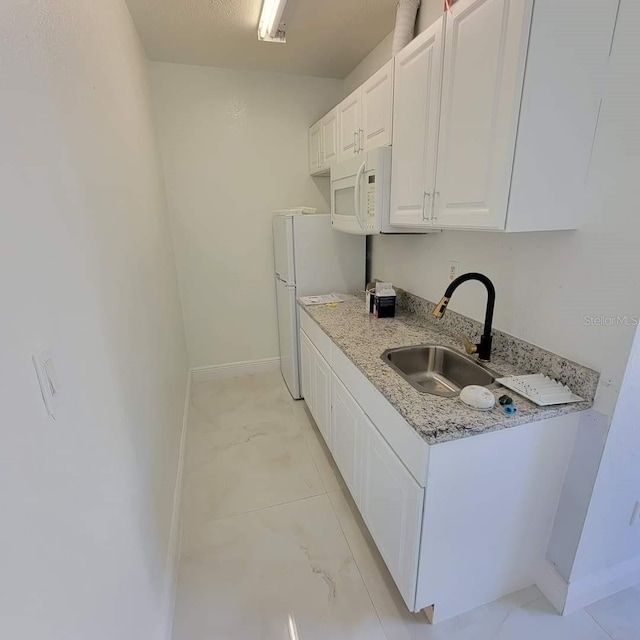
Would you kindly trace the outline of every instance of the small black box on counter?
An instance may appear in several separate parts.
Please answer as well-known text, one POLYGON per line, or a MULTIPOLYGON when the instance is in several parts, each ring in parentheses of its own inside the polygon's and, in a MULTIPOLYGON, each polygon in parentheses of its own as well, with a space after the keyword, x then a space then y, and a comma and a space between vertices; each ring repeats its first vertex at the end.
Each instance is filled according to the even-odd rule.
POLYGON ((395 317, 396 303, 396 296, 375 296, 374 305, 374 317, 379 318, 391 318, 395 317))
POLYGON ((376 291, 375 296, 373 296, 374 303, 373 304, 374 308, 373 312, 375 318, 391 318, 395 317, 396 307, 396 293, 391 284, 392 283, 376 283, 376 291))

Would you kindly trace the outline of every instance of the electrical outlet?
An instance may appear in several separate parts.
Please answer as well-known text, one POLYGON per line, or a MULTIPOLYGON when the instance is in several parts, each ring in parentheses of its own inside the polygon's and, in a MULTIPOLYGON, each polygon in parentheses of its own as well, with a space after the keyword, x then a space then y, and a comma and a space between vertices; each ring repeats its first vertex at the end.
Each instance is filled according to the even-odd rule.
POLYGON ((449 264, 449 280, 451 281, 455 280, 458 275, 459 269, 459 262, 455 261, 450 261, 449 264))
POLYGON ((630 526, 634 526, 635 525, 640 524, 640 501, 637 501, 634 508, 631 518, 630 522, 630 526))

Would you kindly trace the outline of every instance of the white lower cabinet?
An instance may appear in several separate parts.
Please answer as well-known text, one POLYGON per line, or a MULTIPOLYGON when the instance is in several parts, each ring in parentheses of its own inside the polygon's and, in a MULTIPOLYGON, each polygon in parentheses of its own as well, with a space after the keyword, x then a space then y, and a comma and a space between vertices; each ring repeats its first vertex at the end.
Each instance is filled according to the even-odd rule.
POLYGON ((331 442, 331 370, 329 365, 315 347, 313 347, 312 359, 313 395, 314 401, 313 416, 327 444, 331 442))
POLYGON ((428 446, 337 345, 305 312, 301 310, 302 387, 310 409, 372 537, 408 609, 414 612, 428 607, 433 623, 445 620, 534 584, 538 575, 545 576, 545 554, 578 427, 579 413, 571 414, 428 446))
POLYGON ((328 446, 330 446, 331 438, 331 369, 329 365, 313 344, 305 332, 300 330, 300 343, 302 390, 305 401, 314 419, 328 446))
POLYGON ((420 487, 359 405, 335 374, 332 374, 332 437, 331 450, 334 458, 373 538, 409 608, 414 609, 418 556, 424 495, 424 489, 420 487))
POLYGON ((360 506, 362 457, 362 439, 363 429, 368 419, 362 410, 335 374, 332 374, 331 441, 330 449, 337 465, 357 505, 360 506))
POLYGON ((413 478, 371 422, 367 421, 362 432, 362 470, 360 504, 361 514, 403 597, 410 609, 414 609, 417 576, 418 556, 424 498, 424 490, 413 478))
POLYGON ((314 347, 310 340, 304 331, 300 331, 300 352, 301 380, 302 394, 309 410, 313 414, 314 409, 313 394, 313 353, 314 347))
POLYGON ((315 347, 305 332, 300 330, 302 385, 305 400, 326 442, 352 496, 409 609, 414 610, 421 524, 424 496, 424 489, 418 484, 342 382, 333 372, 330 365, 315 347))

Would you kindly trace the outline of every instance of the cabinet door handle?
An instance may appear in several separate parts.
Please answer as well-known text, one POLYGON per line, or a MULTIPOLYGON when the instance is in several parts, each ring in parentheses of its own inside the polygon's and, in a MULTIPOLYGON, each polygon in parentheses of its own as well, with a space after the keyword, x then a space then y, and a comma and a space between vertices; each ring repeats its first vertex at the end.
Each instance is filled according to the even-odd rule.
POLYGON ((356 131, 354 131, 353 136, 353 146, 354 154, 356 154, 358 153, 358 149, 357 136, 358 135, 356 131))
MULTIPOLYGON (((426 201, 428 197, 429 201, 429 202, 431 206, 431 193, 429 192, 424 191, 423 196, 422 209, 423 217, 422 215, 423 221, 427 221, 426 212, 426 201)), ((431 219, 431 214, 430 217, 431 219)))
POLYGON ((439 200, 440 195, 440 191, 434 191, 434 198, 433 196, 431 215, 431 220, 433 221, 437 220, 436 202, 438 198, 439 200))
POLYGON ((363 140, 364 135, 364 131, 363 129, 359 129, 359 133, 358 137, 359 141, 359 152, 360 152, 364 151, 363 140))

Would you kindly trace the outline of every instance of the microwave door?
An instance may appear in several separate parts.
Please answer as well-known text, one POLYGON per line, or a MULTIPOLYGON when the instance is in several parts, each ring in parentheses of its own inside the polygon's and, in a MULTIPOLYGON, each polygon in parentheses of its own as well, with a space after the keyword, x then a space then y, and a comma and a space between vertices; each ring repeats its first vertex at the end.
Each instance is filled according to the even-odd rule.
POLYGON ((332 184, 332 220, 334 228, 341 231, 349 233, 359 234, 363 233, 356 210, 356 199, 360 196, 356 193, 355 174, 354 175, 336 180, 332 184))

